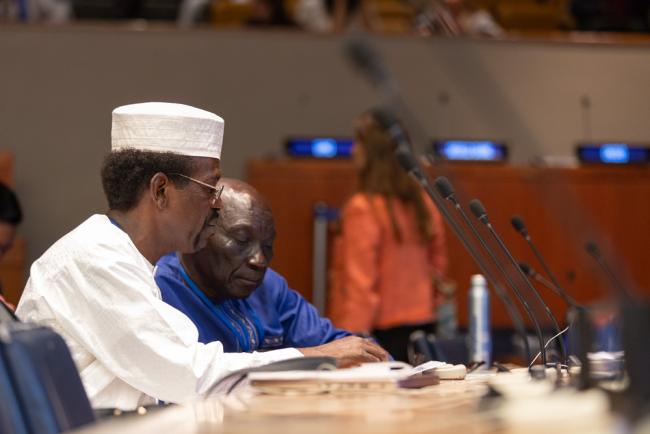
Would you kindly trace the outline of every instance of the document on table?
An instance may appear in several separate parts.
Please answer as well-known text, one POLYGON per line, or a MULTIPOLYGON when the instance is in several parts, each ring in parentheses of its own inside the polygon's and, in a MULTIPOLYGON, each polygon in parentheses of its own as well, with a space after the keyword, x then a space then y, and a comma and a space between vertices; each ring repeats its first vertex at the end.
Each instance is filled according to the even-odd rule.
POLYGON ((399 387, 417 388, 438 383, 439 379, 437 373, 449 368, 462 369, 462 375, 458 378, 464 378, 465 368, 461 365, 450 365, 443 362, 431 361, 415 367, 402 362, 387 362, 363 364, 357 367, 345 369, 306 371, 258 372, 251 372, 248 376, 248 380, 253 387, 266 392, 296 391, 309 392, 321 392, 345 389, 389 389, 399 387), (425 381, 427 377, 431 378, 429 382, 425 381), (420 381, 412 382, 417 377, 420 381))

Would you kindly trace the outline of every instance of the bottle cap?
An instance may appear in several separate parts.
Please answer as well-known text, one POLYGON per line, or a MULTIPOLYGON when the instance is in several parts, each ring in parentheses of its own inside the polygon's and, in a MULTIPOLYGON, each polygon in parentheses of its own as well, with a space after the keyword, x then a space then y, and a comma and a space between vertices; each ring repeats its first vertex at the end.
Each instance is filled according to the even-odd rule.
POLYGON ((471 285, 474 286, 484 286, 486 285, 486 281, 483 275, 481 274, 476 274, 471 276, 471 285))

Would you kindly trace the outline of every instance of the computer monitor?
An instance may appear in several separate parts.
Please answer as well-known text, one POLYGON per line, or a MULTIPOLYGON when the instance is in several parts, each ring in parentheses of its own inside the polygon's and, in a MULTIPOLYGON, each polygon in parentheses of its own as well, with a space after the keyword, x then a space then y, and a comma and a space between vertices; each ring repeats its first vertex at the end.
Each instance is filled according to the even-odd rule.
POLYGON ((581 144, 576 147, 576 153, 580 162, 585 163, 608 164, 618 165, 639 164, 647 164, 650 160, 650 147, 646 146, 623 143, 598 143, 594 144, 581 144))
POLYGON ((287 155, 291 157, 327 159, 338 158, 350 158, 354 140, 350 138, 320 137, 292 137, 287 139, 286 144, 286 149, 287 155))
POLYGON ((432 149, 434 155, 439 158, 450 161, 483 162, 504 162, 508 160, 508 147, 503 143, 490 140, 472 140, 448 139, 442 140, 433 140, 432 149))

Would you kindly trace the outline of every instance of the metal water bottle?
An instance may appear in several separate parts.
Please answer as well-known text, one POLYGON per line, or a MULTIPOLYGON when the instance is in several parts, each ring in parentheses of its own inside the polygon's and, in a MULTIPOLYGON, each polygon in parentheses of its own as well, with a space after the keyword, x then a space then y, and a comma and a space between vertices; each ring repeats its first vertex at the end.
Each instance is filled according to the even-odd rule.
POLYGON ((485 362, 484 367, 489 367, 491 363, 492 344, 490 322, 490 308, 489 295, 485 278, 482 274, 471 275, 471 287, 469 291, 469 352, 470 362, 485 362))

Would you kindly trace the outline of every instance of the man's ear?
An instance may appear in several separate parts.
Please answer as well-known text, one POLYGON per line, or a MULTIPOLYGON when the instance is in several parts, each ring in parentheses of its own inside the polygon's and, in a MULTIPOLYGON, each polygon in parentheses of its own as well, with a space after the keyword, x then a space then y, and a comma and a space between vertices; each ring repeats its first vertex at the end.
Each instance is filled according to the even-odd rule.
POLYGON ((158 209, 163 209, 167 207, 169 202, 169 195, 171 184, 171 182, 167 175, 161 172, 157 172, 151 179, 149 185, 149 194, 153 201, 156 205, 158 209))

